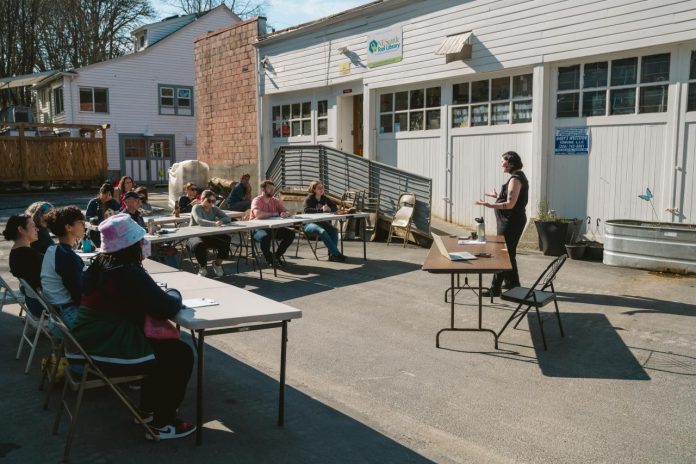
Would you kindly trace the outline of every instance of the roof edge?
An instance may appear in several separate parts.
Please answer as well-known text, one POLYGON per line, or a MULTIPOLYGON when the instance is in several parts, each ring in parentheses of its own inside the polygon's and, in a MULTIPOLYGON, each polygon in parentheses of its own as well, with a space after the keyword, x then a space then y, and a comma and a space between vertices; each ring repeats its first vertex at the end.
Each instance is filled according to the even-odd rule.
POLYGON ((422 2, 426 0, 374 0, 374 1, 328 16, 312 21, 294 26, 261 36, 257 40, 253 45, 258 47, 284 39, 291 38, 312 32, 317 29, 351 20, 362 15, 366 10, 370 10, 370 13, 376 12, 388 11, 411 3, 422 2))

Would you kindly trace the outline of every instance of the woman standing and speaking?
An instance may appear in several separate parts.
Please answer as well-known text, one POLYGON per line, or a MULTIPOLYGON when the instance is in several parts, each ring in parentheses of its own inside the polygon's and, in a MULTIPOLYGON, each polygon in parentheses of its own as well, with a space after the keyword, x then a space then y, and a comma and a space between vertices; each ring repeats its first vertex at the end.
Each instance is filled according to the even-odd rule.
POLYGON ((510 174, 508 181, 502 185, 500 193, 486 193, 486 196, 496 198, 495 204, 476 200, 476 204, 491 208, 495 210, 497 226, 497 234, 504 236, 508 253, 512 266, 512 270, 494 275, 493 281, 487 296, 500 296, 502 284, 510 288, 520 286, 518 270, 516 260, 516 249, 527 221, 525 208, 528 202, 528 195, 529 185, 528 180, 522 170, 523 164, 519 155, 513 151, 508 151, 501 156, 501 166, 504 172, 510 174))

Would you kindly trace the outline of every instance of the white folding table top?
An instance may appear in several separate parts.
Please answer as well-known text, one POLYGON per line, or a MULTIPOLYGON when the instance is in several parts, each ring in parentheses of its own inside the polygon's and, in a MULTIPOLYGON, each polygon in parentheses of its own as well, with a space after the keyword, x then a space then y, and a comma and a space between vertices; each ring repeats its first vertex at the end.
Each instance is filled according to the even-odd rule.
POLYGON ((192 290, 201 289, 224 288, 229 286, 229 284, 217 280, 204 277, 188 272, 181 271, 154 273, 147 270, 155 282, 167 284, 167 289, 175 289, 182 293, 192 290))
POLYGON ((194 330, 220 328, 251 323, 274 322, 302 318, 302 311, 284 304, 231 285, 227 285, 224 287, 204 289, 187 290, 182 293, 184 299, 207 298, 214 300, 218 305, 196 308, 184 308, 172 319, 184 328, 194 330))
POLYGON ((174 267, 159 262, 152 259, 145 259, 142 263, 144 267, 149 274, 162 273, 169 273, 180 272, 180 270, 174 267))

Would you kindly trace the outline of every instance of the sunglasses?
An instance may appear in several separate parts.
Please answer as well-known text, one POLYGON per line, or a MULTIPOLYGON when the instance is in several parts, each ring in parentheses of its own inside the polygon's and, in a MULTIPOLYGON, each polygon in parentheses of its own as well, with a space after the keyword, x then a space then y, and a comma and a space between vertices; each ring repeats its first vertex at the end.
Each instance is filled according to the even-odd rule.
POLYGON ((51 205, 47 204, 43 204, 39 209, 39 210, 41 213, 45 213, 49 211, 51 209, 51 205))

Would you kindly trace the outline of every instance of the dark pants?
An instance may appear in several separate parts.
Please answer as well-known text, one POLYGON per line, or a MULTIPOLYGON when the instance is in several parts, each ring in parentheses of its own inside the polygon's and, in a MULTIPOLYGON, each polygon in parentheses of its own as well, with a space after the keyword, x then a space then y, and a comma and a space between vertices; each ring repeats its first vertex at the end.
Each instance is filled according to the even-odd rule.
POLYGON ((199 265, 203 267, 207 265, 207 251, 209 248, 216 249, 217 253, 217 259, 229 259, 229 254, 230 242, 231 240, 229 235, 214 235, 216 236, 193 237, 188 240, 187 245, 190 251, 194 254, 199 265))
POLYGON ((504 236, 506 245, 512 266, 512 270, 495 274, 491 287, 499 289, 506 280, 511 287, 517 287, 521 285, 520 283, 518 269, 516 261, 516 249, 523 232, 526 222, 526 218, 523 220, 514 220, 502 225, 498 223, 498 234, 504 236))
MULTIPOLYGON (((276 249, 276 256, 282 256, 293 241, 296 233, 291 229, 287 228, 277 228, 275 231, 275 238, 280 241, 276 249)), ((253 234, 253 239, 260 243, 260 248, 266 260, 270 262, 271 258, 271 231, 263 229, 261 230, 256 230, 253 234)))
POLYGON ((153 349, 156 359, 155 364, 146 376, 142 384, 140 408, 144 411, 154 411, 154 426, 160 426, 174 424, 177 409, 184 399, 188 382, 190 378, 193 366, 193 351, 189 345, 179 339, 160 340, 148 339, 153 349))
POLYGON ((251 205, 251 200, 244 200, 231 204, 227 204, 228 210, 233 211, 244 212, 249 209, 250 209, 251 205))

